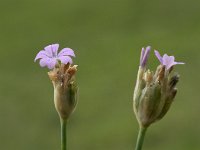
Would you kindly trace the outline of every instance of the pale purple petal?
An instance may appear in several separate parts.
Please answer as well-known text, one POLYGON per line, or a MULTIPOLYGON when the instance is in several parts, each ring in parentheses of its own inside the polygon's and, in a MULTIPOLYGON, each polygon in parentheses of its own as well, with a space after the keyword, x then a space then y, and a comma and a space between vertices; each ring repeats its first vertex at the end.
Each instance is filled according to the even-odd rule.
POLYGON ((171 68, 173 66, 177 64, 174 62, 170 62, 172 63, 169 63, 165 65, 167 70, 171 68))
POLYGON ((166 63, 174 62, 175 59, 174 56, 169 56, 166 54, 164 54, 163 57, 163 64, 168 64, 166 63))
POLYGON ((175 65, 180 64, 186 64, 182 62, 174 62, 172 63, 171 64, 167 66, 167 70, 168 69, 175 65))
POLYGON ((169 56, 166 54, 164 54, 163 59, 163 65, 167 66, 166 67, 166 69, 168 69, 172 67, 174 64, 175 66, 175 61, 173 60, 175 60, 174 56, 169 56))
POLYGON ((69 63, 72 64, 73 63, 71 57, 67 56, 61 56, 57 58, 61 61, 61 63, 65 64, 69 63))
POLYGON ((72 49, 68 48, 66 48, 62 49, 60 53, 58 55, 58 52, 59 44, 51 44, 53 45, 49 45, 44 48, 44 50, 41 50, 37 55, 35 59, 35 61, 39 59, 40 59, 40 66, 43 67, 48 67, 49 69, 53 69, 58 62, 56 61, 59 60, 61 61, 61 63, 65 64, 69 63, 72 64, 72 60, 70 56, 76 57, 75 56, 74 51, 72 49))
POLYGON ((47 62, 49 61, 46 61, 50 58, 44 58, 40 59, 40 62, 39 63, 41 67, 46 67, 47 66, 47 62))
POLYGON ((50 59, 47 65, 47 66, 49 69, 53 69, 55 66, 57 62, 58 61, 54 58, 55 59, 50 59))
POLYGON ((74 51, 72 49, 68 48, 65 48, 63 49, 59 52, 58 57, 62 56, 66 56, 66 55, 75 57, 74 51))
POLYGON ((141 51, 140 61, 140 65, 142 61, 144 56, 145 50, 144 46, 141 51))
POLYGON ((174 57, 169 56, 166 54, 164 54, 163 57, 163 64, 165 65, 169 63, 174 61, 174 57))
POLYGON ((157 58, 158 58, 161 63, 161 64, 165 66, 167 70, 171 68, 173 66, 179 64, 185 64, 182 62, 175 62, 175 57, 173 56, 169 56, 166 54, 164 54, 162 58, 159 53, 159 52, 155 50, 155 54, 157 58))
POLYGON ((40 66, 43 67, 48 67, 49 69, 53 69, 55 67, 56 63, 56 59, 52 58, 54 59, 50 58, 42 58, 40 61, 40 66))
POLYGON ((186 64, 183 62, 174 62, 177 64, 186 64))
POLYGON ((163 62, 163 59, 159 52, 156 50, 154 50, 154 52, 156 56, 162 65, 163 62))
POLYGON ((142 56, 142 61, 140 61, 140 65, 141 67, 145 67, 150 53, 151 47, 149 46, 147 46, 145 51, 143 55, 143 51, 142 53, 143 57, 142 56))
POLYGON ((57 56, 58 48, 59 48, 59 44, 52 44, 51 46, 53 54, 53 56, 57 56))
POLYGON ((48 58, 48 57, 45 51, 43 50, 41 50, 36 56, 34 61, 35 61, 42 58, 48 58))
POLYGON ((44 49, 48 56, 49 57, 53 58, 52 45, 49 45, 44 48, 44 49))

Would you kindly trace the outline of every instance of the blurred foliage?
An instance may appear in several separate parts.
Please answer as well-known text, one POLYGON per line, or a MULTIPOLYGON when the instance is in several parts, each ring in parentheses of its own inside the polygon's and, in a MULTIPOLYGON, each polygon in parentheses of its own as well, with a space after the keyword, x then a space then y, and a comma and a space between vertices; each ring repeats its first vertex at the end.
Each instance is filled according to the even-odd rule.
MULTIPOLYGON (((167 53, 176 56, 177 61, 187 62, 185 66, 177 66, 176 70, 181 74, 181 79, 178 85, 179 91, 173 106, 164 119, 149 128, 145 141, 144 150, 199 150, 200 129, 199 124, 200 105, 198 91, 200 70, 198 70, 200 63, 199 59, 200 53, 199 49, 200 33, 200 16, 199 1, 177 0, 160 1, 156 0, 151 1, 137 0, 104 0, 98 1, 90 0, 1 0, 0 11, 0 33, 1 49, 0 60, 1 66, 0 77, 0 116, 1 120, 0 127, 0 150, 53 150, 60 149, 60 131, 59 120, 53 104, 53 87, 47 76, 47 69, 40 68, 38 64, 33 62, 35 56, 44 46, 54 43, 60 43, 61 47, 70 47, 75 50, 77 56, 74 62, 79 65, 77 77, 80 90, 78 106, 69 123, 68 130, 68 141, 70 150, 131 150, 135 145, 137 134, 138 125, 132 110, 132 97, 138 66, 141 47, 149 45, 163 53, 167 53)), ((154 70, 158 63, 152 52, 149 62, 149 67, 154 70)))

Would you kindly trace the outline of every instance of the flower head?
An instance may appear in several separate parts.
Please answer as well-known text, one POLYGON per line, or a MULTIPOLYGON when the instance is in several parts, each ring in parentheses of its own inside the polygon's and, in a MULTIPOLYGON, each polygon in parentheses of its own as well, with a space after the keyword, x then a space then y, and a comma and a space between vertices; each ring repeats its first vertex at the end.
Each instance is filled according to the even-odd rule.
POLYGON ((179 80, 179 75, 172 72, 172 66, 178 64, 182 64, 184 63, 174 61, 174 56, 168 56, 166 53, 162 58, 160 55, 156 50, 155 54, 161 63, 162 64, 157 67, 157 69, 154 73, 145 67, 146 65, 148 56, 150 51, 150 47, 147 47, 146 50, 143 47, 141 54, 140 62, 140 66, 138 72, 135 88, 133 98, 133 105, 135 114, 138 121, 141 127, 147 127, 153 123, 161 119, 165 116, 169 109, 176 95, 177 91, 176 86, 179 80))
POLYGON ((73 50, 69 48, 65 48, 63 49, 58 53, 59 44, 51 44, 53 45, 49 45, 44 48, 44 50, 41 50, 36 56, 34 61, 38 60, 39 58, 40 60, 40 66, 43 67, 48 67, 49 69, 53 69, 56 65, 56 63, 57 65, 59 60, 62 64, 72 64, 72 60, 70 56, 75 57, 74 51, 73 50))
POLYGON ((156 56, 162 65, 166 67, 167 70, 171 68, 173 66, 179 64, 186 64, 182 62, 175 62, 175 57, 173 56, 169 56, 166 54, 163 55, 163 58, 157 50, 156 50, 154 51, 156 56))
POLYGON ((150 46, 147 46, 145 50, 145 48, 142 48, 141 53, 140 62, 140 66, 144 68, 146 65, 149 55, 151 48, 150 46))

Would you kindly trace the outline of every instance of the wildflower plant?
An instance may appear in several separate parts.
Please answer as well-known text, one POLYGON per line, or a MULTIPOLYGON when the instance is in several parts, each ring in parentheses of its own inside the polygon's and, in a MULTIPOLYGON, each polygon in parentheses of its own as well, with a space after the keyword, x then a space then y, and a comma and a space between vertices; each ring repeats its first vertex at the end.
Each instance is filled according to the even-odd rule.
POLYGON ((162 57, 157 50, 154 51, 156 56, 160 62, 160 64, 157 68, 155 73, 154 73, 148 69, 147 68, 147 63, 151 48, 149 45, 148 47, 144 48, 142 48, 140 60, 140 64, 138 72, 136 84, 134 92, 133 101, 133 106, 135 114, 139 124, 139 132, 135 150, 141 150, 142 148, 143 143, 145 134, 148 127, 153 123, 163 118, 168 111, 175 97, 177 92, 176 85, 179 80, 179 76, 177 73, 173 73, 173 69, 175 65, 180 64, 185 64, 182 62, 175 62, 175 57, 173 56, 169 56, 165 53, 162 57))
POLYGON ((77 91, 78 89, 75 80, 75 75, 77 71, 77 65, 72 65, 73 62, 71 57, 75 57, 74 51, 73 50, 69 48, 65 48, 63 49, 58 53, 59 44, 53 44, 47 46, 36 55, 35 60, 35 61, 39 60, 39 63, 41 67, 46 67, 50 69, 48 73, 48 75, 53 84, 54 90, 54 104, 60 118, 61 128, 61 150, 66 150, 67 148, 67 137, 66 133, 67 129, 67 123, 69 118, 71 114, 74 110, 76 106, 77 102, 77 91))

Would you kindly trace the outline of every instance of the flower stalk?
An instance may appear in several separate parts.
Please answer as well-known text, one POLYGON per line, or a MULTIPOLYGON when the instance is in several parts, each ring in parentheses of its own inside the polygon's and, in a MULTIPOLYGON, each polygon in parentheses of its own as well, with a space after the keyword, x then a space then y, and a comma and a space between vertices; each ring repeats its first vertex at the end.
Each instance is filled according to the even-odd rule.
POLYGON ((147 127, 140 127, 137 139, 135 150, 142 150, 142 148, 144 141, 145 136, 147 129, 147 127))
POLYGON ((47 67, 51 70, 47 73, 49 77, 52 82, 54 90, 54 102, 56 110, 57 111, 60 118, 61 130, 61 150, 67 150, 67 123, 70 116, 72 114, 76 107, 77 101, 77 94, 78 88, 75 81, 75 75, 77 71, 77 65, 72 65, 72 61, 71 57, 75 57, 74 51, 73 50, 69 48, 65 48, 63 49, 58 53, 59 44, 53 44, 48 46, 47 46, 36 55, 35 61, 38 60, 40 61, 40 66, 43 67, 47 67))
POLYGON ((52 81, 54 88, 54 99, 55 107, 57 111, 60 118, 61 128, 61 150, 67 150, 67 123, 70 116, 73 112, 75 109, 77 102, 77 89, 78 89, 75 83, 75 78, 74 76, 77 70, 76 65, 72 66, 68 65, 70 64, 65 65, 63 64, 59 67, 61 68, 56 68, 48 73, 49 77, 52 81))
POLYGON ((61 126, 61 150, 67 150, 67 120, 65 120, 61 118, 60 120, 61 126))
POLYGON ((174 67, 172 66, 179 64, 185 64, 182 62, 176 62, 174 56, 169 56, 165 53, 162 58, 158 51, 155 51, 155 56, 157 57, 161 64, 157 67, 156 72, 154 73, 148 69, 147 68, 147 62, 150 51, 150 47, 149 46, 145 48, 142 48, 140 60, 140 66, 139 66, 137 78, 133 97, 133 106, 134 112, 140 128, 137 141, 136 148, 135 150, 141 150, 144 140, 145 134, 147 129, 151 124, 160 120, 165 116, 169 109, 171 105, 172 104, 177 92, 176 84, 178 83, 179 79, 179 75, 172 72, 174 67))

